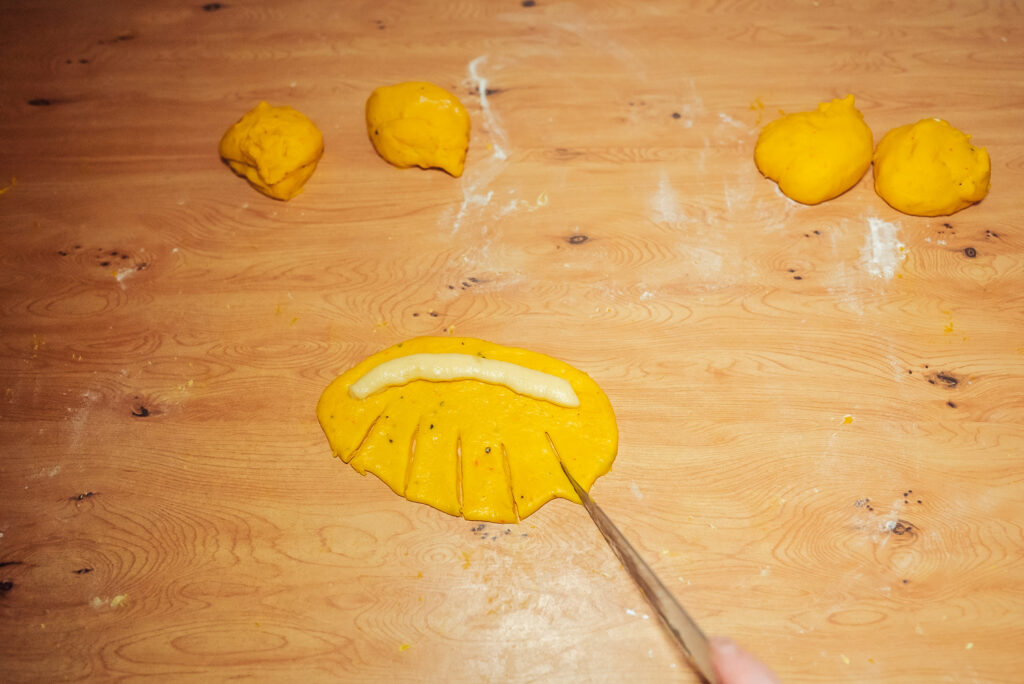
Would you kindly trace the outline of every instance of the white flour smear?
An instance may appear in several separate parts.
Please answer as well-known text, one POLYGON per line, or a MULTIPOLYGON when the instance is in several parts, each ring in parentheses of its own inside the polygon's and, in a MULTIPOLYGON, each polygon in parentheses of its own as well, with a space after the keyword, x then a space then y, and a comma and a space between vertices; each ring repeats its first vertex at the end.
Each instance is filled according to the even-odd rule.
MULTIPOLYGON (((620 63, 636 82, 647 81, 645 63, 630 50, 614 40, 604 32, 592 25, 586 24, 585 18, 577 14, 573 17, 566 17, 566 21, 555 21, 551 24, 556 28, 572 34, 589 47, 602 56, 608 55, 620 63)), ((574 12, 574 8, 567 11, 574 12)))
POLYGON ((688 248, 688 255, 691 259, 694 274, 705 283, 705 289, 717 289, 721 286, 733 282, 732 278, 722 278, 724 260, 721 253, 702 247, 693 246, 688 248))
POLYGON ((662 171, 657 190, 650 200, 651 218, 657 223, 678 227, 680 223, 686 219, 685 213, 680 209, 677 196, 670 183, 667 172, 662 171))
POLYGON ((507 137, 487 99, 487 79, 479 73, 479 67, 487 61, 487 55, 482 55, 472 60, 469 64, 469 75, 471 82, 475 85, 479 96, 482 116, 486 130, 490 133, 494 157, 501 160, 507 160, 507 137))
MULTIPOLYGON (((688 78, 686 82, 688 94, 683 96, 685 102, 679 106, 680 121, 684 128, 692 128, 696 120, 704 116, 707 112, 702 99, 697 90, 694 79, 688 78)), ((705 137, 705 148, 710 144, 705 137)))
POLYGON ((457 233, 466 218, 480 214, 491 202, 495 192, 488 186, 507 168, 508 148, 507 135, 499 123, 487 99, 487 79, 480 74, 479 67, 488 60, 485 54, 472 60, 468 65, 469 81, 479 94, 482 115, 485 127, 491 136, 493 155, 468 166, 460 180, 463 196, 463 200, 453 218, 450 210, 443 213, 440 220, 442 224, 451 224, 451 234, 457 233))
POLYGON ((743 207, 749 203, 752 193, 749 187, 736 186, 732 186, 727 183, 723 183, 723 195, 725 202, 725 207, 726 211, 731 213, 736 207, 743 207))
POLYGON ((727 124, 733 127, 746 130, 747 126, 725 113, 719 113, 719 118, 722 123, 727 124))
POLYGON ((892 279, 899 264, 906 257, 906 248, 898 239, 899 226, 876 218, 867 218, 869 230, 865 244, 861 251, 861 263, 870 275, 887 280, 892 279))
MULTIPOLYGON (((492 189, 482 193, 481 188, 490 183, 498 173, 481 174, 474 174, 475 178, 471 180, 464 175, 462 181, 463 200, 452 223, 452 234, 456 233, 459 229, 463 220, 468 214, 479 211, 490 203, 493 193, 492 189)), ((442 217, 442 221, 446 221, 446 217, 442 217)))

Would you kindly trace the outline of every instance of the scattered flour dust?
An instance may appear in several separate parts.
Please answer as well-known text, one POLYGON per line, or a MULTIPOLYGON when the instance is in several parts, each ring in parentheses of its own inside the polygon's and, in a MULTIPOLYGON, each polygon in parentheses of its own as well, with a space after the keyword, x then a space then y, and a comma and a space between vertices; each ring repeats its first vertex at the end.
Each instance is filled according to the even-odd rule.
MULTIPOLYGON (((538 196, 535 201, 531 201, 523 199, 512 199, 495 211, 494 216, 497 220, 510 214, 522 211, 533 212, 547 205, 549 200, 546 192, 541 192, 538 196)), ((507 191, 510 196, 515 194, 516 190, 511 188, 507 191)))
POLYGON ((488 183, 497 174, 485 174, 483 178, 477 178, 471 181, 464 180, 462 185, 463 195, 463 200, 452 223, 452 233, 457 232, 464 218, 476 209, 481 209, 488 206, 493 196, 493 191, 488 189, 486 193, 480 192, 480 186, 488 183))
POLYGON ((59 474, 63 468, 59 464, 49 468, 45 467, 41 468, 37 474, 28 476, 28 479, 36 479, 45 477, 52 478, 59 474))
MULTIPOLYGON (((452 235, 456 234, 467 220, 480 222, 481 233, 486 235, 488 230, 487 217, 496 221, 519 211, 535 211, 549 204, 547 192, 541 192, 534 201, 509 197, 502 203, 503 194, 495 190, 495 182, 507 168, 511 148, 508 137, 488 99, 488 80, 481 72, 481 67, 488 62, 488 55, 480 55, 469 62, 467 84, 478 94, 484 127, 490 138, 491 154, 476 162, 467 165, 465 172, 459 181, 464 199, 457 209, 448 209, 443 212, 438 224, 450 226, 452 235)), ((508 189, 508 195, 515 195, 515 189, 508 189)))
MULTIPOLYGON (((682 126, 688 129, 692 128, 696 120, 703 117, 707 112, 704 102, 697 89, 696 84, 693 78, 689 78, 685 81, 688 92, 683 96, 684 102, 678 107, 682 126)), ((703 165, 703 158, 701 162, 703 165)))
POLYGON ((729 125, 736 128, 745 129, 748 127, 734 118, 723 112, 719 113, 719 118, 722 123, 729 125))
POLYGON ((685 213, 680 209, 677 195, 671 185, 667 172, 662 171, 659 181, 657 190, 649 202, 653 220, 658 223, 665 224, 676 227, 686 219, 685 213))
POLYGON ((127 593, 114 596, 110 598, 95 596, 90 602, 91 608, 98 609, 108 606, 111 608, 119 608, 125 606, 127 603, 128 597, 127 593))
POLYGON ((900 262, 906 258, 906 247, 898 239, 899 226, 876 218, 867 218, 869 229, 865 244, 861 251, 861 263, 870 275, 887 280, 892 279, 900 262))

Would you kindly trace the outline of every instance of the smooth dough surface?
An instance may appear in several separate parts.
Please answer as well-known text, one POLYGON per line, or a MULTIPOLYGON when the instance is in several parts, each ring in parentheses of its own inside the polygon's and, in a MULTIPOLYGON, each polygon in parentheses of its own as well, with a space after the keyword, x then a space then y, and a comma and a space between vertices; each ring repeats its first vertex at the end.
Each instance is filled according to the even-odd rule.
POLYGON ((874 153, 874 179, 876 192, 892 207, 907 214, 922 216, 949 215, 980 201, 988 194, 992 166, 986 149, 970 145, 970 137, 943 120, 930 118, 890 130, 880 141, 874 153))
POLYGON ((503 385, 520 394, 537 399, 550 401, 561 406, 576 407, 580 403, 568 380, 516 364, 482 357, 477 355, 424 353, 400 357, 380 364, 350 386, 349 392, 354 398, 361 399, 386 387, 402 385, 414 380, 448 381, 453 380, 475 380, 503 385))
POLYGON ((767 177, 777 182, 781 191, 793 200, 806 204, 816 204, 833 198, 852 188, 864 175, 871 163, 873 147, 872 132, 855 106, 854 96, 849 94, 846 98, 820 103, 815 111, 792 113, 770 123, 762 129, 755 147, 754 155, 757 168, 767 177))
POLYGON ((247 179, 252 186, 262 193, 275 199, 288 200, 299 194, 313 173, 323 153, 323 139, 321 133, 309 118, 291 107, 273 106, 261 101, 256 107, 245 114, 225 132, 219 144, 219 153, 235 173, 247 179))
POLYGON ((334 454, 361 473, 373 473, 399 495, 466 519, 508 523, 527 517, 556 496, 580 502, 558 463, 560 459, 585 490, 610 469, 617 450, 617 427, 611 403, 597 384, 586 374, 550 356, 472 338, 420 337, 400 343, 370 356, 335 379, 322 393, 316 413, 334 454), (416 354, 464 354, 514 364, 566 380, 578 398, 578 407, 566 407, 516 392, 504 385, 470 379, 438 381, 416 379, 402 385, 390 386, 358 399, 350 391, 351 385, 385 362, 416 354))
POLYGON ((470 117, 457 97, 440 87, 427 82, 407 82, 378 88, 368 98, 366 105, 366 122, 368 135, 377 152, 387 161, 401 168, 416 166, 423 168, 440 168, 457 178, 463 173, 470 132, 470 117))

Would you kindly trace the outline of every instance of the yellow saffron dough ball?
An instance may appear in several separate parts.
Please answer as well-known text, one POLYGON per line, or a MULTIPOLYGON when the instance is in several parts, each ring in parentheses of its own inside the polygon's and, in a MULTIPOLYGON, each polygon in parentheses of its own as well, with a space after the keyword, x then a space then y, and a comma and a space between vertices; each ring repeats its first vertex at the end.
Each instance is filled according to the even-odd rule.
POLYGON ((792 113, 770 123, 762 129, 755 147, 754 157, 758 169, 767 177, 777 182, 781 191, 793 200, 806 204, 816 204, 833 198, 852 188, 866 172, 871 163, 873 147, 872 132, 855 106, 853 94, 845 98, 820 103, 815 111, 792 113))
POLYGON ((298 195, 315 170, 323 152, 323 136, 309 118, 291 107, 273 106, 261 101, 256 107, 244 115, 226 131, 219 144, 219 153, 235 173, 247 179, 254 188, 273 199, 287 200, 298 195))
POLYGON ((970 137, 943 120, 930 118, 890 130, 880 141, 874 153, 874 180, 876 192, 892 207, 907 214, 922 216, 936 216, 952 214, 983 199, 989 191, 991 167, 986 149, 970 145, 970 137))
POLYGON ((380 87, 373 91, 366 104, 366 124, 369 137, 377 152, 387 161, 401 168, 416 166, 423 168, 440 168, 457 178, 463 173, 470 132, 470 121, 468 113, 457 97, 442 88, 428 82, 405 82, 396 85, 380 87))

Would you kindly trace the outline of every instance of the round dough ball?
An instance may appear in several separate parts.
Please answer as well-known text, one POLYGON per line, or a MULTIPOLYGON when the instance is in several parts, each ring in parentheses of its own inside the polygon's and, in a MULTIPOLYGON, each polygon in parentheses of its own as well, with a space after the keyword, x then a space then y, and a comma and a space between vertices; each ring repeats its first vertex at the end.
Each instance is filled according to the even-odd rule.
POLYGON ((261 102, 244 115, 225 132, 219 144, 219 154, 237 175, 245 177, 255 189, 272 198, 286 200, 298 195, 315 170, 324 150, 322 134, 308 117, 293 108, 285 106, 272 106, 265 102, 261 102))
POLYGON ((854 95, 819 104, 816 111, 792 113, 770 123, 762 130, 755 147, 754 156, 757 167, 765 176, 777 182, 781 191, 793 200, 806 204, 816 204, 838 196, 853 187, 866 172, 871 163, 873 144, 872 132, 854 105, 854 95))
POLYGON ((416 166, 423 168, 440 168, 457 178, 463 173, 470 132, 470 117, 457 97, 440 87, 427 82, 407 82, 389 86, 378 87, 366 102, 366 122, 368 135, 377 152, 387 161, 401 168, 416 166))
POLYGON ((949 215, 983 199, 988 193, 991 169, 989 157, 985 149, 970 145, 970 137, 943 120, 930 118, 893 129, 882 138, 874 153, 874 180, 876 192, 892 207, 907 214, 922 216, 949 215))

